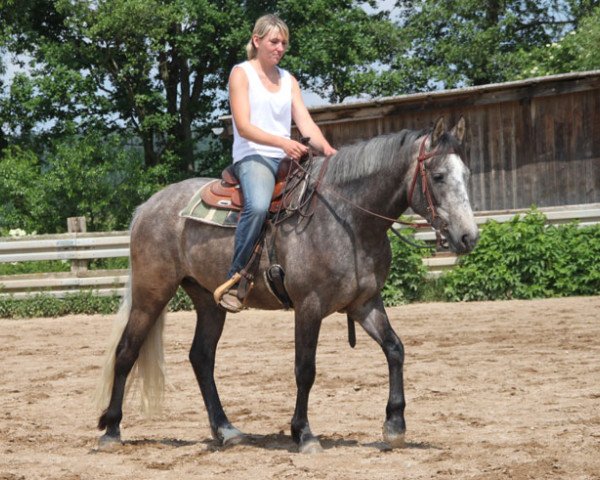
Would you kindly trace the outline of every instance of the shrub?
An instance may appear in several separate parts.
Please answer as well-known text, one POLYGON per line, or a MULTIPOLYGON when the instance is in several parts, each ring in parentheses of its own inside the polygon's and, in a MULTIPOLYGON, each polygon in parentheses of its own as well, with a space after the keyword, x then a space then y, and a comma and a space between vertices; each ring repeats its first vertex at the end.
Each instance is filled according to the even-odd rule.
POLYGON ((41 293, 26 299, 4 298, 0 302, 0 318, 9 318, 48 317, 54 317, 72 314, 108 314, 116 312, 120 302, 120 297, 117 295, 103 297, 95 295, 92 291, 74 293, 64 298, 56 298, 48 294, 41 293))
POLYGON ((23 274, 38 273, 61 272, 65 272, 70 270, 70 262, 62 260, 48 260, 46 261, 14 262, 12 263, 0 263, 0 275, 12 275, 23 274))
MULTIPOLYGON (((75 314, 102 314, 109 315, 117 312, 121 299, 118 295, 106 296, 98 296, 91 290, 71 294, 63 298, 56 298, 48 294, 41 293, 26 299, 4 298, 0 301, 0 318, 54 317, 75 314)), ((169 304, 169 311, 192 310, 194 305, 183 290, 179 289, 176 295, 169 304)))
POLYGON ((469 255, 461 258, 458 266, 443 277, 445 297, 449 300, 467 300, 526 299, 573 295, 591 295, 600 293, 600 265, 597 260, 600 256, 600 225, 589 226, 580 228, 576 223, 558 226, 546 225, 546 217, 534 209, 522 217, 518 216, 508 223, 487 222, 482 229, 480 240, 475 250, 469 255))
MULTIPOLYGON (((395 305, 404 304, 419 299, 426 284, 427 268, 423 263, 421 258, 430 252, 425 249, 419 249, 407 244, 401 240, 390 231, 388 235, 392 252, 392 262, 389 275, 382 291, 382 296, 386 305, 395 305)), ((424 247, 424 243, 415 240, 411 230, 404 230, 402 235, 406 235, 413 242, 424 247)))
POLYGON ((179 288, 176 293, 176 294, 171 300, 168 307, 170 311, 183 311, 193 310, 194 308, 193 304, 189 296, 185 292, 182 288, 179 288))

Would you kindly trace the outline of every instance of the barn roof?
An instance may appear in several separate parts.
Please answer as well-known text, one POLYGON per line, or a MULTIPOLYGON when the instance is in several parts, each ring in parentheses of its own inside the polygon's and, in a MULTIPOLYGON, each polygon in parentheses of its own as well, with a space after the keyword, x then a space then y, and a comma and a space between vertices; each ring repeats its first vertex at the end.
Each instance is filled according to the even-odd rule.
MULTIPOLYGON (((395 113, 399 110, 427 110, 431 108, 453 108, 457 106, 495 104, 510 101, 581 91, 600 88, 600 70, 594 70, 531 78, 522 80, 445 90, 408 94, 313 107, 308 108, 316 123, 320 124, 341 123, 372 118, 381 118, 395 113)), ((229 126, 231 122, 231 114, 219 118, 229 126)))
POLYGON ((600 88, 600 70, 595 70, 532 78, 516 81, 453 89, 409 94, 338 104, 328 105, 309 108, 314 120, 318 123, 334 123, 350 121, 357 119, 378 118, 393 114, 399 109, 427 110, 429 106, 437 108, 444 107, 451 108, 462 105, 476 105, 493 104, 530 98, 561 94, 600 88))

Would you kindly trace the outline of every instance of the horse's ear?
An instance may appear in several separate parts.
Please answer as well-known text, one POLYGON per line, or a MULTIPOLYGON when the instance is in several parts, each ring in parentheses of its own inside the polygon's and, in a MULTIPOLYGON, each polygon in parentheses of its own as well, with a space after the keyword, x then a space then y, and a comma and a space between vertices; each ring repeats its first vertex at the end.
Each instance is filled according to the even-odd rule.
POLYGON ((444 117, 441 117, 436 121, 431 138, 431 147, 435 147, 439 141, 441 136, 445 133, 446 129, 446 122, 444 117))
POLYGON ((466 126, 465 128, 465 120, 463 116, 461 116, 458 122, 452 129, 450 133, 457 139, 460 144, 462 144, 464 139, 466 126))

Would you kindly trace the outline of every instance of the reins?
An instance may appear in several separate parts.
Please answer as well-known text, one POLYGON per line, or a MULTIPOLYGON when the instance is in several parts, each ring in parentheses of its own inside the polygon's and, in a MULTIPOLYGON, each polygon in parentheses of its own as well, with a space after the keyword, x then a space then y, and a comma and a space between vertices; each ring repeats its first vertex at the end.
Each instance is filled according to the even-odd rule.
MULTIPOLYGON (((415 228, 436 228, 434 222, 439 219, 436 212, 432 195, 429 186, 427 175, 427 171, 424 165, 424 161, 439 154, 436 149, 429 152, 425 152, 425 144, 429 136, 425 136, 422 141, 419 148, 419 155, 417 159, 417 166, 412 180, 407 199, 410 207, 411 205, 417 180, 420 173, 421 179, 422 191, 426 198, 428 205, 427 209, 431 214, 431 223, 424 223, 407 222, 380 214, 359 205, 340 194, 336 190, 325 184, 322 181, 328 162, 331 157, 325 157, 324 163, 320 169, 319 176, 315 183, 311 196, 320 189, 324 189, 346 203, 358 210, 368 215, 390 222, 391 224, 398 223, 415 228)), ((293 159, 296 168, 302 171, 309 178, 315 179, 310 170, 305 168, 302 164, 293 159)), ((309 160, 308 164, 313 164, 309 160)))

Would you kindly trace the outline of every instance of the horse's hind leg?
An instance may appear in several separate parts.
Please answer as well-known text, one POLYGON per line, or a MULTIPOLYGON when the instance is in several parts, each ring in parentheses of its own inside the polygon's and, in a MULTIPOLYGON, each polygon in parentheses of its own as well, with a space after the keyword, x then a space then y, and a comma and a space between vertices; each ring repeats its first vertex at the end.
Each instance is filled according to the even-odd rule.
POLYGON ((403 383, 404 348, 400 340, 390 325, 381 297, 379 295, 358 309, 348 312, 350 318, 360 323, 367 333, 381 346, 387 359, 389 370, 389 397, 386 409, 386 418, 383 428, 384 439, 391 447, 403 447, 406 427, 404 417, 405 401, 403 383))
POLYGON ((115 354, 114 373, 112 391, 109 405, 99 418, 98 426, 99 430, 107 430, 98 443, 101 447, 120 442, 120 424, 122 417, 122 407, 125 393, 126 381, 137 359, 141 348, 148 334, 161 314, 171 296, 165 295, 162 301, 149 301, 147 292, 134 291, 134 296, 126 327, 117 346, 115 354))
POLYGON ((189 354, 189 358, 199 385, 208 415, 213 438, 222 445, 235 444, 243 439, 243 433, 233 426, 229 421, 223 409, 218 393, 214 378, 214 370, 216 349, 223 330, 226 312, 216 305, 212 293, 190 280, 185 280, 181 285, 192 300, 197 312, 197 322, 195 334, 191 349, 189 354))

